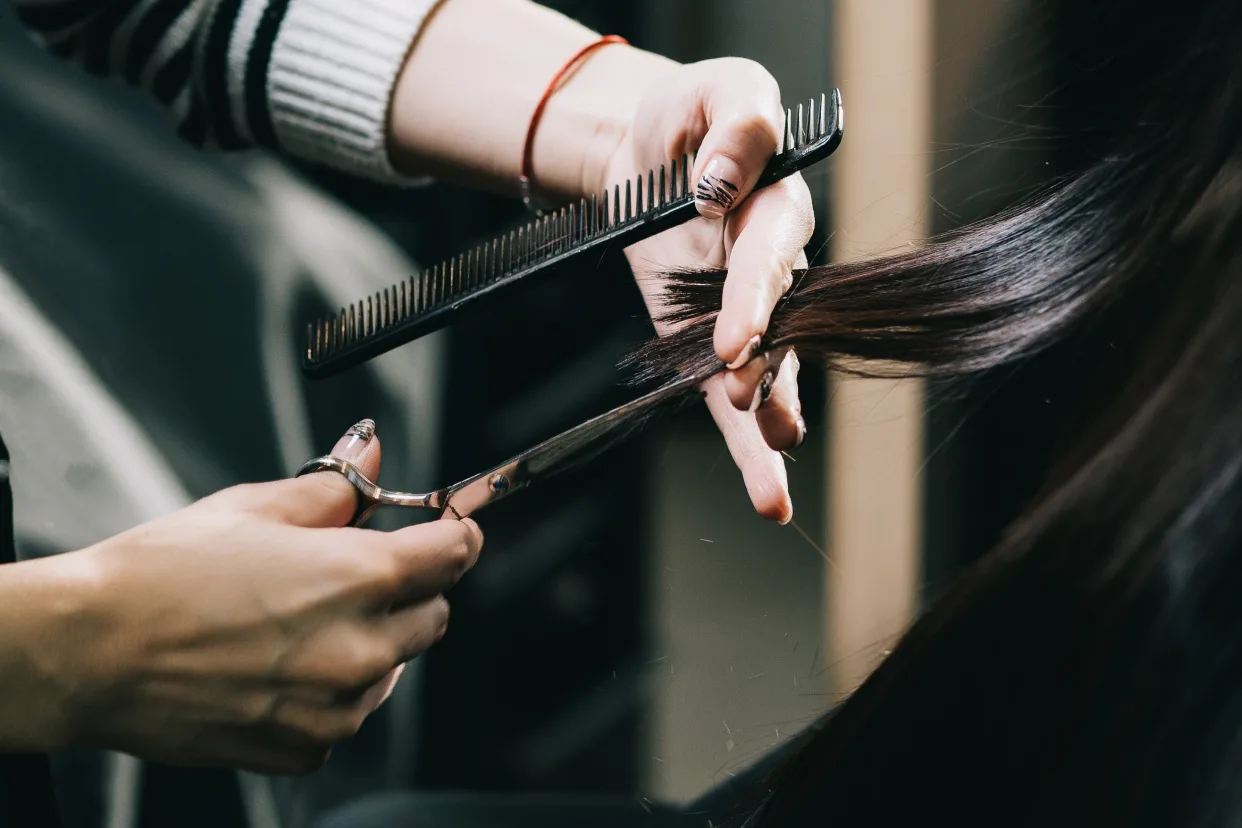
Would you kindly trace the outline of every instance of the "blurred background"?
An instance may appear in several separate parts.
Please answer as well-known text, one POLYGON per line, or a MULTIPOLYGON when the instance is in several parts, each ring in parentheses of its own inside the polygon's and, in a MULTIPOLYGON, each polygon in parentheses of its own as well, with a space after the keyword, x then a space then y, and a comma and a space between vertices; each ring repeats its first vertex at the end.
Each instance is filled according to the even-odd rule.
MULTIPOLYGON (((787 463, 797 516, 790 527, 767 525, 752 513, 740 478, 704 409, 660 422, 630 445, 554 486, 502 504, 482 519, 488 543, 478 568, 453 592, 450 634, 412 670, 398 694, 322 772, 298 781, 174 769, 88 752, 57 757, 58 780, 74 826, 309 826, 330 809, 381 789, 609 792, 651 801, 690 802, 807 725, 859 683, 922 604, 988 548, 1039 483, 1056 436, 1074 423, 1064 348, 1005 375, 942 387, 914 382, 844 382, 803 369, 802 393, 810 437, 787 463)), ((58 64, 31 46, 0 6, 0 305, 0 424, 14 451, 20 544, 28 557, 74 549, 229 484, 289 474, 363 415, 378 420, 385 444, 385 484, 416 489, 459 479, 626 399, 615 362, 652 331, 622 260, 401 350, 345 377, 309 385, 296 374, 297 334, 308 317, 361 296, 524 221, 521 204, 438 184, 395 192, 258 155, 206 156, 178 143, 157 110, 137 94, 58 64), (540 359, 513 367, 508 344, 518 335, 540 359)), ((684 61, 734 54, 760 60, 779 80, 788 105, 840 86, 847 111, 843 149, 808 174, 818 213, 812 263, 879 254, 995 212, 1072 167, 1086 150, 1069 136, 1092 99, 1063 93, 1077 10, 1069 1, 992 3, 985 0, 557 0, 547 3, 595 28, 684 61)))

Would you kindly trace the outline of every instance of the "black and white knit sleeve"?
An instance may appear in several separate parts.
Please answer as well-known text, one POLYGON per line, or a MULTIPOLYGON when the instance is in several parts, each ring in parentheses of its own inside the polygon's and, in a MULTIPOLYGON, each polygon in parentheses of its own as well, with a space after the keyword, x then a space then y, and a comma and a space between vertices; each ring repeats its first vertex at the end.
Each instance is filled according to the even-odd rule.
POLYGON ((388 114, 396 80, 413 41, 437 0, 11 0, 19 18, 51 53, 78 62, 95 74, 116 76, 151 93, 171 111, 181 135, 196 144, 226 149, 262 146, 386 183, 413 183, 392 169, 386 145, 388 114))

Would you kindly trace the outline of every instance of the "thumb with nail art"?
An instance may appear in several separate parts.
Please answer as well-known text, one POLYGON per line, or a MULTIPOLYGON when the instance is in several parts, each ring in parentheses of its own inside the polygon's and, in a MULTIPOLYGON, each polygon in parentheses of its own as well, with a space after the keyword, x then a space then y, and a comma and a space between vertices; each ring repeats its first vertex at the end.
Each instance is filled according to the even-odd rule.
MULTIPOLYGON (((346 526, 353 517, 357 502, 356 490, 345 477, 334 471, 323 471, 299 479, 309 481, 305 487, 306 509, 323 512, 324 525, 346 526)), ((370 419, 363 419, 352 425, 336 443, 330 453, 333 457, 351 462, 369 479, 376 480, 379 474, 381 462, 381 448, 375 422, 370 419)))

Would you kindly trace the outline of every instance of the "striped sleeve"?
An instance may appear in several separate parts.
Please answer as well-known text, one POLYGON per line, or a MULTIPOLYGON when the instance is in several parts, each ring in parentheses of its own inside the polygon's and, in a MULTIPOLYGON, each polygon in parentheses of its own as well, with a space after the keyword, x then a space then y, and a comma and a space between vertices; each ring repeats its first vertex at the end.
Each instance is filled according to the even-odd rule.
POLYGON ((170 111, 180 135, 195 144, 228 150, 259 146, 389 184, 422 183, 394 171, 387 150, 388 114, 398 75, 413 41, 436 0, 11 0, 19 19, 51 53, 76 62, 92 73, 117 77, 150 93, 170 111))

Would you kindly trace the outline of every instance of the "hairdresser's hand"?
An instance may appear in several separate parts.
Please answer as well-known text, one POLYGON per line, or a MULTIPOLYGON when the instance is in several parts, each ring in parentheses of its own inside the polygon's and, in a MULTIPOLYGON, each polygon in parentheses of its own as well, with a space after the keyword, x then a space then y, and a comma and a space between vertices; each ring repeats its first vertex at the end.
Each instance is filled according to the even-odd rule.
MULTIPOLYGON (((351 736, 390 693, 403 664, 431 646, 445 631, 449 611, 443 595, 474 563, 482 545, 480 530, 472 521, 441 520, 390 533, 345 527, 355 507, 354 491, 338 474, 322 473, 301 478, 232 488, 78 554, 91 556, 98 586, 89 625, 77 632, 76 670, 66 678, 74 693, 64 702, 78 713, 70 740, 177 764, 234 766, 270 773, 301 773, 322 765, 334 744, 351 736)), ((365 426, 337 444, 334 454, 354 460, 372 477, 378 472, 381 447, 365 426)))
MULTIPOLYGON (((627 254, 653 316, 659 312, 660 285, 656 273, 678 269, 728 269, 722 308, 715 327, 714 343, 719 359, 731 365, 743 365, 765 331, 774 306, 791 285, 793 269, 806 267, 804 248, 811 236, 814 220, 810 192, 799 174, 752 195, 751 189, 778 146, 784 123, 779 88, 769 73, 753 61, 729 58, 676 67, 646 92, 619 150, 607 170, 605 185, 611 185, 685 154, 698 152, 690 181, 697 193, 700 218, 629 249, 627 254)), ((797 448, 806 436, 797 389, 798 360, 792 351, 772 354, 709 382, 707 403, 743 475, 754 506, 763 516, 785 522, 793 517, 781 450, 797 448)))

